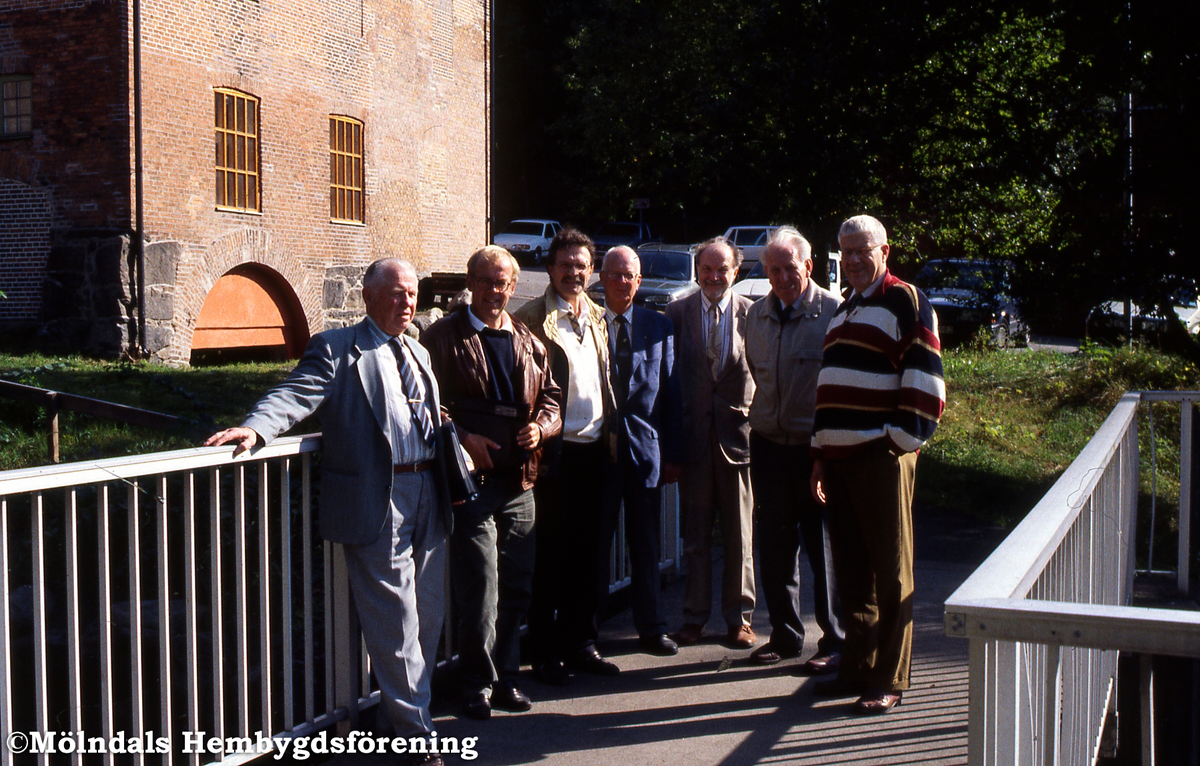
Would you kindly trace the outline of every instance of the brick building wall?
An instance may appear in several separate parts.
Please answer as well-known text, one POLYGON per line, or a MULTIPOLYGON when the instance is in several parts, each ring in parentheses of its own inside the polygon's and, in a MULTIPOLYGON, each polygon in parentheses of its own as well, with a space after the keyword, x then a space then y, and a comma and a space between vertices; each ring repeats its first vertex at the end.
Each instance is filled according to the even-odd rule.
POLYGON ((0 0, 0 75, 31 75, 34 129, 28 137, 0 138, 0 287, 10 298, 0 302, 0 322, 31 322, 39 318, 42 307, 43 284, 53 234, 72 229, 127 229, 129 218, 129 143, 126 86, 128 50, 120 42, 127 26, 116 2, 0 0))
MULTIPOLYGON (((345 321, 343 307, 328 306, 324 288, 328 274, 356 270, 383 254, 409 258, 420 272, 463 269, 467 254, 486 241, 488 62, 487 0, 224 0, 217 2, 142 0, 142 40, 144 229, 147 255, 147 348, 163 362, 187 362, 195 322, 210 288, 225 272, 241 263, 256 263, 287 281, 302 306, 312 333, 345 321), (260 102, 261 212, 241 213, 215 209, 213 88, 231 88, 254 96, 260 102), (364 123, 365 221, 362 225, 329 221, 329 116, 346 115, 364 123)), ((132 74, 132 31, 125 2, 0 2, 0 54, 25 57, 34 70, 34 138, 16 142, 35 168, 31 178, 13 178, 0 160, 0 179, 22 183, 51 200, 55 230, 111 227, 127 234, 133 229, 132 74), (80 90, 62 101, 65 59, 97 62, 91 77, 80 76, 80 90), (69 159, 62 145, 79 146, 85 157, 69 159), (106 115, 106 129, 97 133, 92 115, 106 115), (89 105, 73 115, 72 99, 89 105), (50 55, 56 45, 65 55, 50 55)), ((0 249, 6 267, 13 255, 0 249)))
POLYGON ((42 284, 50 248, 51 221, 50 198, 48 191, 0 177, 0 210, 4 210, 4 226, 0 228, 0 253, 4 253, 0 290, 7 296, 0 300, 0 321, 28 321, 37 316, 41 304, 42 284))

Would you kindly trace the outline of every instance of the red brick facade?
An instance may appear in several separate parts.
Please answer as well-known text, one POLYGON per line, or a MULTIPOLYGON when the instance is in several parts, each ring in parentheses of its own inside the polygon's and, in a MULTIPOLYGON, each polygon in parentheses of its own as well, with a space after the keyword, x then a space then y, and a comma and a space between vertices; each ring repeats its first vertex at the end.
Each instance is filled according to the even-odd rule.
MULTIPOLYGON (((143 0, 141 24, 143 160, 147 349, 161 360, 182 363, 188 359, 192 330, 207 292, 220 276, 239 263, 258 263, 286 279, 303 307, 312 333, 338 321, 325 295, 326 274, 388 254, 409 258, 420 271, 461 270, 467 254, 487 240, 488 0, 143 0), (227 212, 215 208, 213 89, 232 88, 260 99, 261 213, 227 212), (346 115, 364 123, 365 224, 331 223, 329 211, 329 115, 346 115)), ((0 307, 0 320, 55 316, 59 307, 39 305, 36 275, 60 241, 99 233, 128 237, 134 229, 133 56, 132 10, 127 2, 0 0, 0 69, 33 76, 33 133, 27 137, 0 139, 0 231, 0 290, 22 296, 0 307)), ((125 284, 124 313, 136 312, 135 290, 125 284)), ((57 282, 44 302, 64 301, 57 282)))

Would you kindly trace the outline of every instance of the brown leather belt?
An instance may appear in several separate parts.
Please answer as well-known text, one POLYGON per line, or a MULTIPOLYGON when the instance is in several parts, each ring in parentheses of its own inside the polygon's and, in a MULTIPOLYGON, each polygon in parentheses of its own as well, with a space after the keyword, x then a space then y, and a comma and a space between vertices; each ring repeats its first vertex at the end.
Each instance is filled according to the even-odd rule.
POLYGON ((429 460, 412 464, 398 464, 394 465, 394 474, 423 472, 434 468, 434 460, 429 460))

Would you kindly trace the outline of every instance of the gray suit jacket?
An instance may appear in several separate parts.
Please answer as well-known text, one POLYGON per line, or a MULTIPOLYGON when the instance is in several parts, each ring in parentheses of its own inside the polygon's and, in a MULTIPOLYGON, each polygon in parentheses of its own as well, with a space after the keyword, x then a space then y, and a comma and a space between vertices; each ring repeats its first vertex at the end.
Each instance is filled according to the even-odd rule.
POLYGON ((749 463, 749 409, 755 390, 745 352, 746 322, 752 301, 737 294, 732 295, 733 330, 731 348, 724 367, 715 382, 711 374, 703 332, 701 310, 701 295, 699 291, 667 306, 666 315, 674 324, 676 360, 682 393, 684 425, 684 463, 699 460, 710 435, 714 435, 726 459, 735 464, 749 463))
MULTIPOLYGON (((313 412, 319 413, 323 431, 319 517, 319 532, 326 541, 359 545, 374 542, 386 519, 389 509, 393 477, 393 454, 387 420, 378 353, 380 346, 364 319, 359 325, 322 332, 311 339, 302 359, 287 379, 268 392, 249 413, 242 425, 254 429, 267 443, 313 412)), ((411 338, 400 336, 416 360, 430 396, 427 401, 434 424, 440 423, 438 390, 427 351, 411 338)), ((437 473, 437 499, 446 520, 446 530, 451 528, 451 510, 440 464, 437 473)))

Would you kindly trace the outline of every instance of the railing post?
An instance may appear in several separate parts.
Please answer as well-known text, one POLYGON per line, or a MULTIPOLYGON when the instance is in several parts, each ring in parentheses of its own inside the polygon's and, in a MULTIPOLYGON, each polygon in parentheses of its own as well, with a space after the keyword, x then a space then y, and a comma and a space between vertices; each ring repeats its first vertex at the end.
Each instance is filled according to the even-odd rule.
POLYGON ((57 394, 51 394, 47 399, 46 405, 47 417, 47 431, 49 459, 51 463, 58 463, 60 458, 59 445, 59 404, 57 394))
POLYGON ((1043 746, 1042 763, 1046 766, 1059 766, 1060 760, 1062 728, 1062 691, 1063 679, 1062 664, 1063 646, 1051 644, 1046 647, 1047 652, 1043 694, 1043 746))
POLYGON ((346 708, 349 717, 337 723, 338 735, 347 736, 350 730, 358 727, 358 695, 354 687, 355 669, 354 658, 357 646, 355 627, 350 601, 347 571, 343 547, 339 545, 333 545, 334 649, 335 685, 335 708, 346 708))
POLYGON ((1180 454, 1179 530, 1178 545, 1178 566, 1177 587, 1181 596, 1188 596, 1190 575, 1189 571, 1191 540, 1192 486, 1193 462, 1198 454, 1193 448, 1194 433, 1193 418, 1195 407, 1191 400, 1185 399, 1182 403, 1180 454))
POLYGON ((1153 655, 1140 655, 1140 668, 1141 726, 1142 766, 1155 766, 1154 713, 1154 696, 1153 655))

